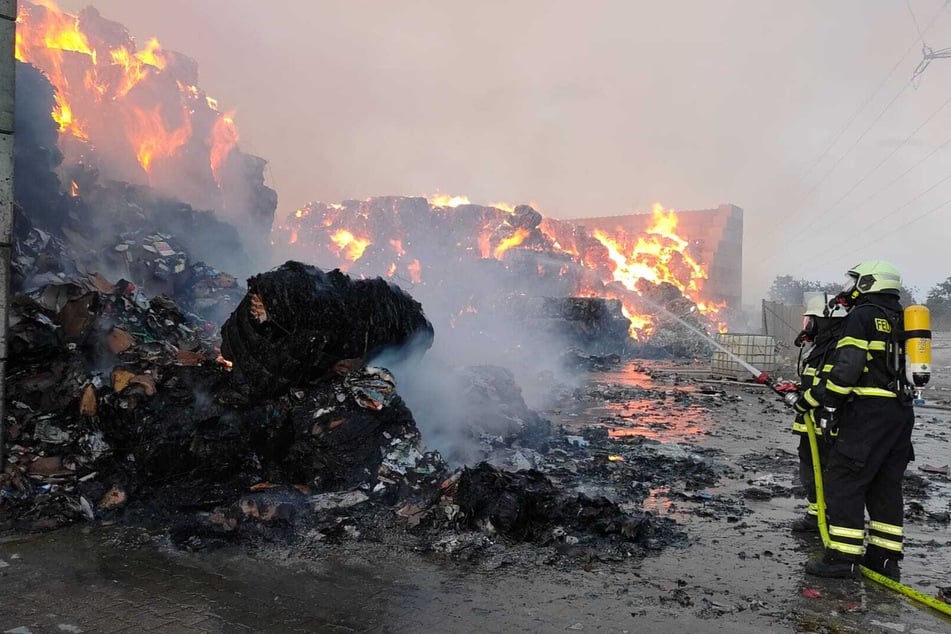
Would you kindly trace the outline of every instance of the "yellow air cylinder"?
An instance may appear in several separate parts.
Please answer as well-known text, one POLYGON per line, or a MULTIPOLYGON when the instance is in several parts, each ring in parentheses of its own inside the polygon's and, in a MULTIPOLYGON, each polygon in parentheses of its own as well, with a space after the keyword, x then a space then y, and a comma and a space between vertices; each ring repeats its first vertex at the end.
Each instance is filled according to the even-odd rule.
POLYGON ((904 313, 906 378, 910 384, 918 388, 922 387, 930 381, 931 345, 930 314, 928 307, 921 305, 912 305, 905 308, 904 313))

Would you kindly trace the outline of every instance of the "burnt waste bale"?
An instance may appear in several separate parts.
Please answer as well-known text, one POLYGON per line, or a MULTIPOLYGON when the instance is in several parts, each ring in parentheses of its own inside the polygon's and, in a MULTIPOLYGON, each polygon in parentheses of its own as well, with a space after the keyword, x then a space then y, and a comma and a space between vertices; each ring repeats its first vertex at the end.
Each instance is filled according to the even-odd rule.
POLYGON ((537 338, 560 342, 589 354, 603 355, 608 354, 623 354, 628 351, 630 340, 630 322, 623 314, 621 301, 594 297, 546 297, 510 296, 507 301, 516 318, 537 338))
POLYGON ((516 472, 504 471, 484 462, 473 468, 464 468, 459 475, 452 502, 458 506, 464 525, 471 529, 501 534, 516 540, 544 544, 555 542, 566 530, 571 533, 612 538, 648 546, 656 531, 653 518, 646 514, 635 515, 626 513, 615 503, 603 497, 592 498, 580 493, 573 494, 558 487, 544 474, 534 469, 521 470, 516 472))
POLYGON ((433 338, 433 327, 423 313, 422 306, 403 290, 381 278, 354 280, 337 269, 326 272, 316 267, 292 260, 275 269, 249 278, 247 294, 222 327, 222 354, 245 379, 251 392, 257 395, 278 395, 293 385, 310 383, 361 365, 363 361, 385 350, 398 359, 401 353, 410 356, 430 348, 433 338))

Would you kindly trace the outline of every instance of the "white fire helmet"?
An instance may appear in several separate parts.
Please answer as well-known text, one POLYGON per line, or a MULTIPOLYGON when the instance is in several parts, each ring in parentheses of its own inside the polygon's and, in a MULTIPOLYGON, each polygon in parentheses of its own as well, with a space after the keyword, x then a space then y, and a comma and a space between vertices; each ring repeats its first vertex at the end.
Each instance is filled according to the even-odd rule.
POLYGON ((807 300, 803 316, 806 317, 812 316, 822 318, 833 318, 846 317, 848 310, 836 301, 834 295, 827 293, 817 293, 807 300))

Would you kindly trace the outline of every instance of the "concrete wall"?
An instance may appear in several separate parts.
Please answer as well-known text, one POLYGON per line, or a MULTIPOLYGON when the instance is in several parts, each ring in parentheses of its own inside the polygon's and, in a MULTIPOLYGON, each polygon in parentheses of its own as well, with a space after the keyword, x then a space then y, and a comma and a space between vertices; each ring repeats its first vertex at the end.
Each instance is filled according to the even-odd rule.
MULTIPOLYGON (((678 221, 677 234, 690 242, 689 253, 707 270, 708 278, 704 286, 704 297, 725 302, 731 307, 739 310, 742 306, 743 209, 731 204, 723 204, 714 209, 675 211, 678 221)), ((652 217, 650 213, 575 219, 569 221, 592 229, 597 227, 610 231, 619 228, 630 234, 642 233, 650 226, 652 217)))
POLYGON ((16 0, 0 0, 0 468, 3 464, 3 427, 5 423, 5 391, 10 270, 13 212, 13 150, 15 63, 14 55, 15 41, 16 0))

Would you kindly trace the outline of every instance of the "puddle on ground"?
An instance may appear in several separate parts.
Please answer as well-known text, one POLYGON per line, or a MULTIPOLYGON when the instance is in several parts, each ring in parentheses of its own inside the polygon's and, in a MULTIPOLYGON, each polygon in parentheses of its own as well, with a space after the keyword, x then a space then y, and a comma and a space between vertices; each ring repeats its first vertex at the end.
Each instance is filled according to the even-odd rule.
POLYGON ((667 385, 657 382, 643 370, 643 364, 631 363, 614 370, 592 374, 587 386, 578 392, 581 396, 566 404, 556 413, 548 413, 553 423, 576 429, 591 426, 604 426, 613 438, 642 438, 664 443, 682 441, 707 432, 710 418, 709 399, 718 398, 717 394, 707 394, 693 385, 667 385))

